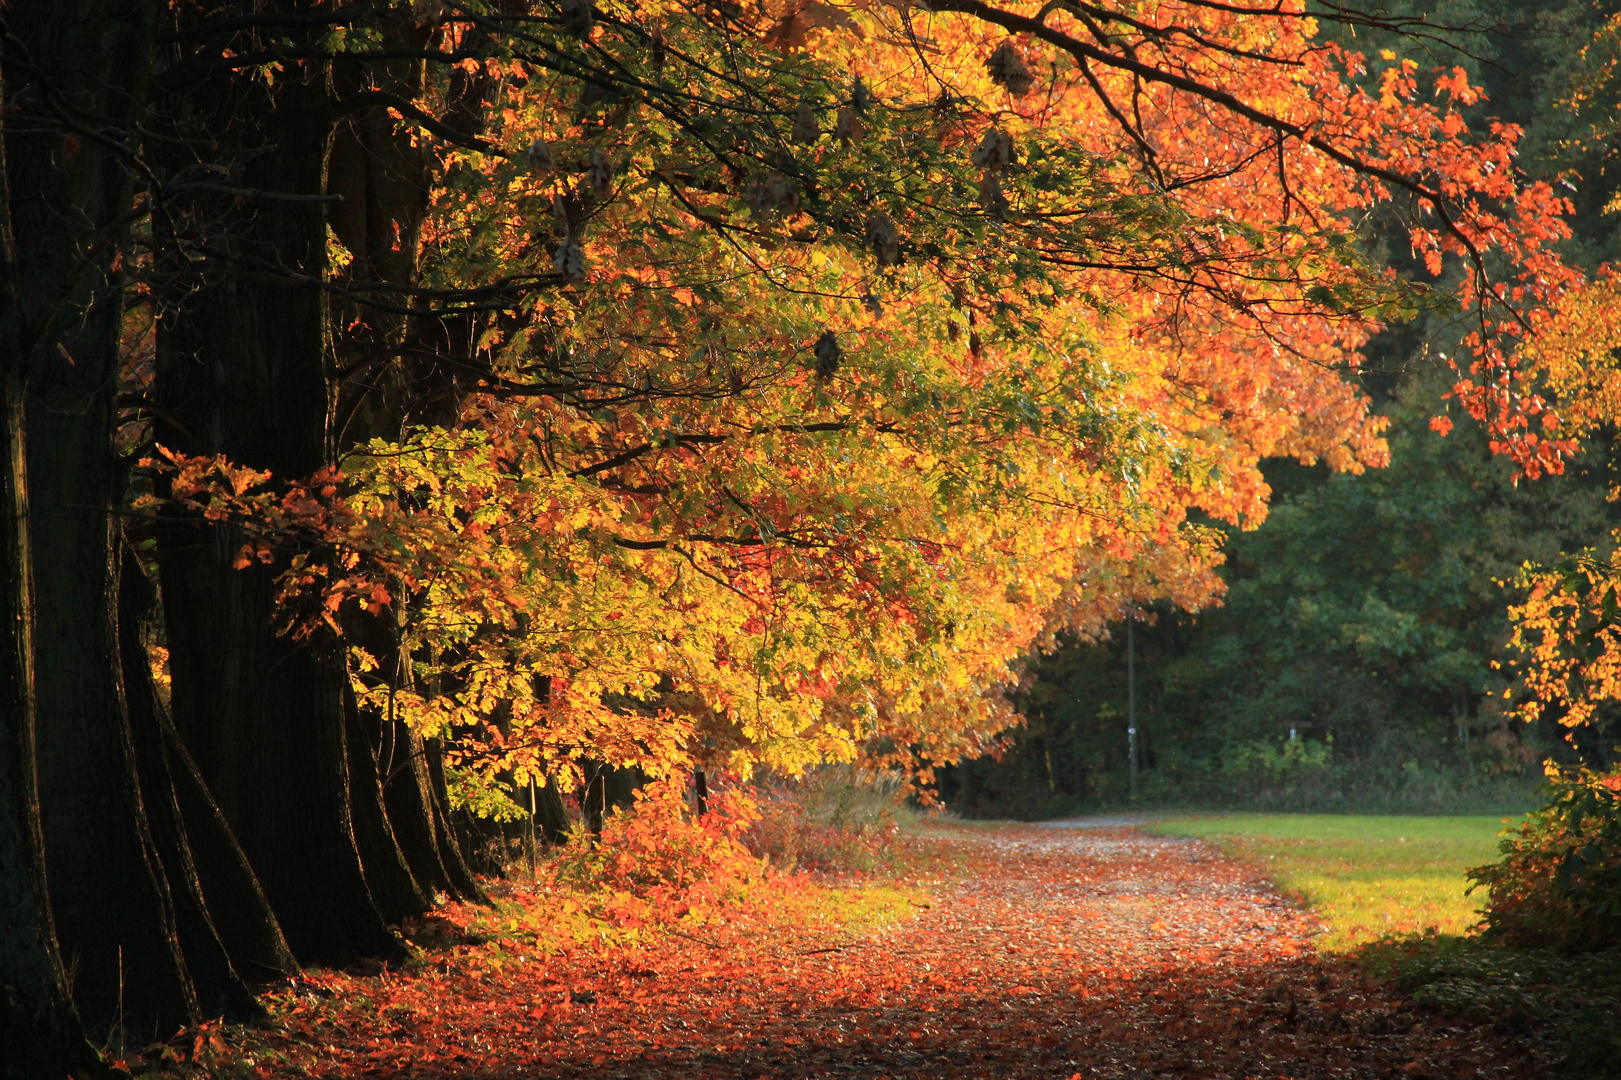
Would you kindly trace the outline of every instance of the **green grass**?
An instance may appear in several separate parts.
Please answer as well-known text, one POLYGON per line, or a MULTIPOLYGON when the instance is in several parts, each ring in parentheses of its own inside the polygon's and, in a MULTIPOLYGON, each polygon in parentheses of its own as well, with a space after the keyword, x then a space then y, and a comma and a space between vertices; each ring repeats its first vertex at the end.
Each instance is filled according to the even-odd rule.
POLYGON ((1157 834, 1207 838, 1233 856, 1262 865, 1283 890, 1302 899, 1328 927, 1318 946, 1325 952, 1348 952, 1388 934, 1421 933, 1432 930, 1445 934, 1463 934, 1478 921, 1478 899, 1467 895, 1466 869, 1497 860, 1497 836, 1508 819, 1497 816, 1436 817, 1287 814, 1228 814, 1163 819, 1148 827, 1157 834))

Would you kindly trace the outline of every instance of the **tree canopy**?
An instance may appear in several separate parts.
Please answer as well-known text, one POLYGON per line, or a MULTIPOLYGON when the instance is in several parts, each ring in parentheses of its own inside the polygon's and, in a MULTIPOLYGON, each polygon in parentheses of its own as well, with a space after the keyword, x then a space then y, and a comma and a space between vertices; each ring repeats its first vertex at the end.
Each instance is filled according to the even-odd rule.
POLYGON ((1431 59, 1467 47, 1472 27, 1349 9, 1216 4, 714 3, 468 2, 223 4, 79 0, 8 7, 3 51, 9 205, 5 357, 11 473, 8 595, 17 624, 0 799, 16 827, 0 837, 0 873, 33 919, 0 945, 0 972, 46 972, 59 1063, 75 1056, 55 937, 78 959, 77 1014, 147 1028, 252 1003, 249 981, 268 972, 398 953, 390 926, 448 895, 475 898, 473 808, 511 813, 513 784, 602 794, 606 770, 780 769, 850 758, 914 774, 987 751, 1016 717, 1006 695, 1020 656, 1154 600, 1194 609, 1219 595, 1220 530, 1260 523, 1270 494, 1261 461, 1282 456, 1351 473, 1387 461, 1383 421, 1350 374, 1382 324, 1457 302, 1471 319, 1457 395, 1527 475, 1557 470, 1576 445, 1532 379, 1558 371, 1554 340, 1516 352, 1526 335, 1581 318, 1583 276, 1559 260, 1567 199, 1514 166, 1517 126, 1474 119, 1480 91, 1462 66, 1431 59), (1370 255, 1369 222, 1393 212, 1414 257, 1411 273, 1370 255), (133 898, 121 923, 96 922, 90 868, 109 867, 133 898), (150 984, 125 1015, 125 953, 150 984), (1360 30, 1391 44, 1367 55, 1345 44, 1360 30))

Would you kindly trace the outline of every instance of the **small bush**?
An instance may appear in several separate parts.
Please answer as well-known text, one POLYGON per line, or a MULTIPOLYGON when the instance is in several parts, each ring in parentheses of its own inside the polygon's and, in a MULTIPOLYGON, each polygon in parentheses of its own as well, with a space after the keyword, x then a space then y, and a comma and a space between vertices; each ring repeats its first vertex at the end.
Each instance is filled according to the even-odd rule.
POLYGON ((759 818, 741 836, 753 854, 767 858, 778 868, 836 872, 867 872, 884 864, 899 827, 899 818, 906 814, 904 785, 897 779, 864 777, 848 766, 829 766, 798 780, 782 781, 765 788, 758 799, 759 818))
POLYGON ((1487 937, 1511 944, 1573 951, 1594 951, 1621 946, 1621 774, 1599 775, 1584 771, 1574 774, 1550 773, 1550 801, 1501 842, 1502 861, 1468 871, 1476 887, 1486 887, 1489 899, 1484 913, 1487 937))
POLYGON ((579 829, 546 866, 551 885, 584 897, 592 913, 622 928, 682 919, 702 920, 743 902, 752 886, 762 878, 763 864, 741 840, 759 814, 752 800, 735 788, 718 793, 704 815, 691 815, 686 806, 684 776, 650 782, 637 791, 635 807, 608 815, 599 838, 579 829))

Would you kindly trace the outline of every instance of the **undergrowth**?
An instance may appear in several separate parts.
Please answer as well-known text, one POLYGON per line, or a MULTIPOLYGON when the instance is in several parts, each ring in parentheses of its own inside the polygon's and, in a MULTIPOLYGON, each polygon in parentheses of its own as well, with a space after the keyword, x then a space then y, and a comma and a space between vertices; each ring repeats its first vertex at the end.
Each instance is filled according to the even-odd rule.
POLYGON ((541 858, 533 874, 520 862, 491 891, 502 900, 490 914, 471 916, 468 932, 525 941, 543 950, 590 941, 612 944, 647 941, 663 933, 692 934, 707 926, 770 910, 774 917, 809 917, 814 910, 847 928, 869 925, 908 903, 915 890, 899 880, 938 870, 919 845, 900 835, 900 822, 909 816, 899 784, 865 780, 844 769, 827 769, 800 780, 758 784, 718 782, 703 814, 693 813, 680 777, 649 783, 638 791, 634 807, 608 814, 599 837, 577 828, 568 841, 541 858))
POLYGON ((1489 1025, 1543 1045, 1558 1062, 1553 1075, 1571 1080, 1621 1077, 1621 773, 1565 772, 1549 766, 1546 804, 1502 836, 1499 861, 1469 870, 1475 889, 1485 891, 1482 934, 1467 938, 1433 935, 1383 943, 1368 950, 1365 963, 1391 973, 1419 1006, 1458 1021, 1489 1025))
POLYGON ((1621 1078, 1621 950, 1574 956, 1543 949, 1519 948, 1479 938, 1430 933, 1387 939, 1366 947, 1357 959, 1374 974, 1391 979, 1422 1010, 1455 1024, 1482 1026, 1540 1048, 1555 1065, 1552 1075, 1560 1080, 1594 1080, 1621 1078))
POLYGON ((600 837, 579 829, 544 865, 540 879, 547 891, 564 897, 562 905, 575 904, 617 927, 626 928, 685 920, 702 923, 748 902, 752 894, 768 884, 767 866, 741 840, 760 815, 753 801, 738 787, 718 791, 704 814, 689 814, 682 777, 648 783, 637 792, 634 807, 607 815, 600 837))

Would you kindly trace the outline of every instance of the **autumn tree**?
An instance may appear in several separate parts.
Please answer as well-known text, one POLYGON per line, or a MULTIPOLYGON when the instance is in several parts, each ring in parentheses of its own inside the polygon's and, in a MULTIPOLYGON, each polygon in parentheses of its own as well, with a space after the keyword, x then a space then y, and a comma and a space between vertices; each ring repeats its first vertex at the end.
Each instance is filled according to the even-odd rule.
MULTIPOLYGON (((1514 705, 1527 720, 1546 719, 1564 725, 1572 734, 1597 732, 1616 698, 1616 559, 1613 536, 1591 536, 1592 547, 1524 565, 1515 583, 1528 591, 1508 612, 1515 630, 1511 645, 1518 653, 1518 663, 1509 665, 1520 680, 1514 705)), ((1589 279, 1534 314, 1531 329, 1514 357, 1527 383, 1551 402, 1567 439, 1612 440, 1618 417, 1617 365, 1621 358, 1621 288, 1615 266, 1604 265, 1589 279)), ((1615 210, 1613 162, 1618 144, 1613 112, 1621 90, 1616 73, 1616 56, 1621 37, 1621 17, 1611 14, 1580 46, 1572 65, 1575 74, 1560 106, 1571 118, 1572 133, 1563 143, 1568 152, 1581 153, 1599 175, 1591 187, 1610 196, 1609 205, 1593 208, 1601 214, 1615 210)))
MULTIPOLYGON (((166 6, 157 26, 94 6, 75 26, 110 52, 93 107, 61 95, 73 76, 8 43, 7 89, 38 82, 39 128, 7 118, 8 166, 60 213, 24 221, 16 246, 66 268, 25 280, 57 299, 25 317, 41 392, 79 395, 28 428, 51 452, 26 478, 66 513, 34 520, 38 615, 41 786, 53 901, 96 957, 74 989, 87 1013, 105 1014, 121 949, 147 949, 124 989, 169 1024, 215 1008, 254 976, 307 963, 399 954, 387 924, 445 892, 476 893, 447 825, 444 739, 469 769, 565 776, 586 759, 673 769, 698 749, 787 768, 858 751, 920 767, 978 750, 1013 717, 995 692, 1016 649, 1156 594, 1195 604, 1213 591, 1211 534, 1186 523, 1189 507, 1239 522, 1265 513, 1258 458, 1282 452, 1354 469, 1383 457, 1361 395, 1338 378, 1372 325, 1424 296, 1357 253, 1355 215, 1395 192, 1415 200, 1415 246, 1465 262, 1488 369, 1510 304, 1534 304, 1568 280, 1544 247, 1559 231, 1556 197, 1512 180, 1510 130, 1473 139, 1456 110, 1475 91, 1458 73, 1428 76, 1401 58, 1368 62, 1320 40, 1305 13, 1172 3, 1146 11, 939 4, 924 9, 440 4, 166 6), (104 837, 135 898, 110 938, 75 891, 104 837), (172 680, 172 728, 147 680, 140 634, 156 562, 172 680), (139 509, 122 499, 129 463, 113 455, 118 360, 129 385, 120 443, 154 464, 134 477, 139 509), (52 816, 96 815, 107 828, 51 839, 52 816), (77 782, 105 796, 70 804, 77 782)), ((18 735, 16 776, 33 766, 18 735)))

